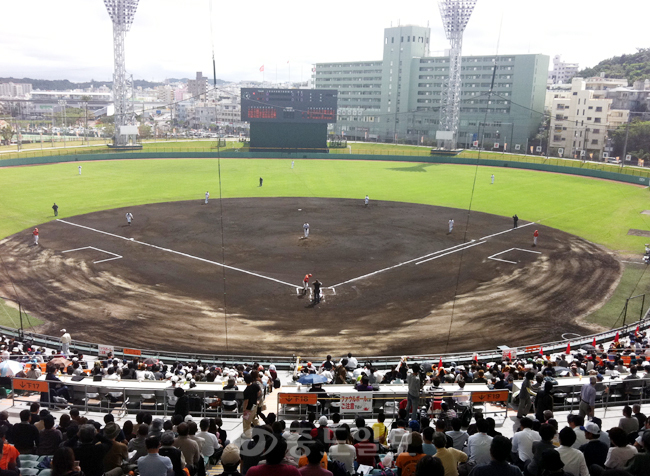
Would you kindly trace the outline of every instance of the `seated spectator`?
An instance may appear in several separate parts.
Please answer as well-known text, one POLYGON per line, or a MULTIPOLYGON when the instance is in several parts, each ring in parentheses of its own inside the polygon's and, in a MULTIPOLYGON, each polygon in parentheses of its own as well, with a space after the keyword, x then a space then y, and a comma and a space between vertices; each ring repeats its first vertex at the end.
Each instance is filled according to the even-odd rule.
POLYGON ((328 422, 327 417, 321 416, 319 419, 319 426, 316 430, 316 434, 315 439, 319 440, 324 446, 326 451, 328 451, 330 446, 335 440, 334 432, 327 426, 328 422))
POLYGON ((639 428, 643 428, 646 422, 647 418, 641 411, 641 406, 638 404, 634 404, 633 407, 633 413, 635 418, 636 418, 639 423, 639 428))
MULTIPOLYGON (((273 441, 274 445, 270 449, 265 455, 266 459, 266 464, 262 465, 251 466, 246 473, 247 476, 300 476, 300 471, 293 466, 282 463, 286 453, 286 442, 281 440, 277 441, 273 441)), ((320 459, 320 454, 318 454, 318 458, 320 459)))
MULTIPOLYGON (((508 458, 512 450, 512 444, 508 438, 501 436, 497 436, 492 439, 490 446, 490 451, 491 461, 485 465, 478 466, 471 472, 472 476, 522 476, 522 472, 518 467, 508 463, 508 458)), ((445 472, 445 476, 450 473, 445 472)))
POLYGON ((14 425, 12 431, 11 435, 13 443, 20 454, 33 454, 39 442, 39 431, 30 421, 31 414, 29 410, 25 409, 20 412, 20 422, 14 425))
POLYGON ((618 427, 622 429, 627 435, 634 432, 638 432, 639 428, 639 423, 637 419, 632 416, 632 408, 627 405, 623 408, 623 418, 619 419, 618 427))
POLYGON ((549 449, 544 451, 540 465, 541 474, 545 476, 572 476, 571 473, 567 473, 564 469, 565 465, 557 451, 553 449, 549 449))
POLYGON ((533 457, 533 443, 541 440, 540 435, 532 429, 533 421, 527 417, 523 417, 520 421, 520 431, 515 434, 512 439, 512 449, 517 458, 516 462, 520 468, 524 468, 533 457))
POLYGON ((126 445, 115 440, 121 434, 121 429, 119 425, 113 422, 109 422, 103 429, 103 435, 111 443, 108 451, 104 457, 104 472, 108 472, 117 468, 121 468, 124 462, 128 461, 128 450, 126 445))
POLYGON ((37 363, 33 363, 30 368, 26 373, 26 378, 33 379, 37 379, 41 377, 42 373, 40 367, 37 363))
POLYGON ((446 436, 442 433, 438 432, 434 434, 433 441, 437 451, 436 456, 441 462, 445 470, 445 476, 458 476, 458 464, 466 462, 468 460, 468 456, 464 452, 456 450, 455 448, 446 448, 447 440, 446 436))
POLYGON ((564 471, 573 475, 574 476, 589 476, 589 471, 587 467, 583 453, 572 447, 576 439, 576 434, 570 427, 564 427, 559 434, 560 447, 556 450, 560 455, 561 460, 564 464, 564 471))
MULTIPOLYGON (((16 447, 10 444, 6 441, 7 427, 0 427, 0 448, 2 451, 2 455, 0 459, 0 469, 4 471, 10 471, 12 472, 17 471, 13 474, 16 476, 18 475, 16 464, 19 454, 20 454, 16 447)), ((7 473, 7 476, 14 476, 12 475, 7 473)))
POLYGON ((435 423, 435 428, 436 432, 438 432, 442 433, 445 437, 447 441, 446 447, 448 448, 453 447, 453 440, 450 436, 445 433, 448 429, 447 426, 448 420, 438 419, 435 423))
POLYGON ((388 442, 392 451, 396 452, 403 436, 406 432, 406 421, 404 420, 398 419, 396 423, 396 428, 391 429, 388 436, 388 442))
POLYGON ((578 449, 587 442, 583 428, 584 422, 584 417, 577 415, 568 415, 568 421, 569 427, 571 427, 576 434, 576 441, 572 447, 578 449))
POLYGON ((357 463, 369 466, 374 467, 378 453, 378 444, 374 443, 374 435, 372 429, 368 427, 358 430, 356 440, 359 442, 354 445, 356 452, 357 463))
POLYGON ((584 427, 584 431, 587 442, 578 449, 584 454, 587 467, 590 468, 594 465, 604 466, 606 460, 609 447, 599 439, 600 433, 600 429, 596 423, 592 422, 587 422, 584 427))
POLYGON ((535 476, 541 474, 541 465, 543 453, 548 450, 554 450, 553 439, 556 432, 555 428, 549 424, 542 424, 540 428, 539 433, 541 440, 534 442, 532 447, 533 453, 533 458, 526 467, 526 470, 530 475, 535 476))
POLYGON ((224 471, 219 476, 242 476, 237 469, 240 461, 240 450, 236 445, 232 444, 228 444, 224 449, 221 458, 221 463, 223 467, 224 471))
POLYGON ((350 474, 354 474, 355 468, 354 463, 356 459, 356 449, 354 446, 347 444, 348 431, 344 428, 338 428, 333 432, 335 433, 336 443, 330 447, 329 454, 330 458, 334 461, 338 461, 344 464, 347 470, 350 474))
POLYGON ((128 442, 128 449, 129 453, 135 451, 135 454, 128 460, 132 463, 137 463, 139 458, 147 455, 148 451, 146 444, 147 437, 149 433, 149 427, 145 424, 139 424, 138 429, 136 437, 132 439, 128 442))
POLYGON ((608 451, 605 466, 608 469, 622 469, 631 458, 635 456, 638 452, 636 448, 628 444, 628 434, 622 428, 618 427, 610 429, 609 434, 611 440, 612 446, 608 451))
POLYGON ((63 403, 67 404, 71 399, 68 387, 64 385, 56 375, 56 367, 49 363, 46 367, 46 375, 45 380, 49 381, 49 393, 41 393, 41 402, 50 403, 63 403))
POLYGON ((443 465, 439 458, 430 455, 426 455, 418 461, 415 471, 415 476, 445 476, 445 470, 443 465))
POLYGON ((452 438, 453 442, 453 447, 458 450, 463 451, 465 445, 468 440, 469 436, 466 431, 461 431, 461 420, 458 418, 453 418, 451 421, 452 430, 446 432, 446 435, 452 438))
POLYGON ((112 447, 112 442, 100 434, 96 434, 96 429, 94 425, 90 424, 85 424, 80 427, 78 432, 79 444, 74 450, 75 460, 80 461, 80 465, 81 469, 86 476, 102 476, 104 473, 104 457, 112 447))
POLYGON ((396 460, 396 465, 399 470, 400 476, 411 476, 415 474, 415 469, 419 460, 425 456, 422 448, 423 442, 421 434, 417 432, 413 432, 409 435, 411 436, 411 441, 406 452, 399 454, 396 460))
POLYGON ((487 464, 491 461, 490 452, 490 448, 493 438, 487 435, 487 433, 489 426, 486 420, 482 418, 478 419, 476 424, 477 432, 468 438, 467 445, 467 452, 469 459, 469 467, 487 464))
POLYGON ((60 447, 62 448, 57 448, 53 454, 52 463, 51 461, 52 476, 83 476, 83 474, 80 467, 75 465, 75 458, 73 450, 68 447, 60 447))
POLYGON ((210 424, 210 422, 206 417, 200 421, 200 431, 195 435, 204 440, 201 452, 204 459, 204 462, 206 469, 209 463, 209 459, 218 452, 221 453, 219 441, 216 435, 208 431, 210 424))
POLYGON ((645 432, 642 437, 642 445, 645 450, 643 453, 639 453, 631 458, 625 465, 624 470, 635 476, 647 476, 650 466, 650 432, 645 432))
POLYGON ((373 432, 374 436, 374 441, 379 444, 383 446, 387 446, 387 436, 388 432, 384 422, 385 422, 385 415, 382 411, 377 418, 377 422, 372 425, 373 432))
POLYGON ((364 375, 361 379, 361 382, 355 385, 355 389, 358 391, 373 391, 373 389, 372 385, 370 385, 368 377, 364 375))
POLYGON ((432 440, 435 432, 433 428, 427 425, 422 432, 423 443, 422 448, 425 455, 434 456, 437 451, 435 446, 432 440))
POLYGON ((48 415, 43 418, 44 429, 39 432, 39 443, 35 454, 42 455, 53 455, 55 451, 63 441, 63 437, 61 431, 54 428, 54 418, 52 415, 48 415))
MULTIPOLYGON (((160 440, 157 436, 147 437, 145 443, 147 453, 145 456, 141 456, 137 461, 137 465, 140 476, 174 476, 174 471, 173 466, 169 457, 159 455, 160 440)), ((138 433, 140 435, 140 429, 138 433)))
POLYGON ((161 446, 159 450, 159 455, 168 457, 171 460, 174 472, 174 476, 186 476, 184 471, 185 465, 185 461, 181 450, 173 446, 175 438, 173 432, 166 432, 161 435, 161 446))
POLYGON ((306 453, 307 464, 299 468, 299 474, 307 476, 333 476, 332 472, 327 470, 327 457, 324 445, 319 440, 315 440, 307 445, 307 455, 306 453))
POLYGON ((545 411, 552 411, 554 402, 553 401, 552 391, 553 385, 551 382, 545 381, 543 384, 543 389, 540 389, 537 393, 534 400, 535 408, 535 415, 538 421, 543 422, 547 421, 544 416, 545 411))

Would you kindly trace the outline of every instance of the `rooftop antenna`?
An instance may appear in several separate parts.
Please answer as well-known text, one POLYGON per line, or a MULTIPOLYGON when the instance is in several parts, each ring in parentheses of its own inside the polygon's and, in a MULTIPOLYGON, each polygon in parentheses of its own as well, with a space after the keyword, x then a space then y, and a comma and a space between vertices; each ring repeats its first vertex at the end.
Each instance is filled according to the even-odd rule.
POLYGON ((438 3, 446 36, 450 42, 449 59, 449 75, 443 86, 440 113, 440 130, 452 132, 451 139, 444 139, 444 148, 451 150, 456 148, 458 133, 460 106, 461 72, 462 40, 464 31, 476 4, 477 0, 440 0, 438 3))
POLYGON ((126 125, 128 121, 126 116, 129 114, 127 98, 128 95, 125 62, 124 44, 126 33, 130 30, 138 4, 138 0, 103 0, 113 24, 114 60, 113 93, 115 125, 114 146, 126 146, 128 136, 121 134, 121 127, 126 125))

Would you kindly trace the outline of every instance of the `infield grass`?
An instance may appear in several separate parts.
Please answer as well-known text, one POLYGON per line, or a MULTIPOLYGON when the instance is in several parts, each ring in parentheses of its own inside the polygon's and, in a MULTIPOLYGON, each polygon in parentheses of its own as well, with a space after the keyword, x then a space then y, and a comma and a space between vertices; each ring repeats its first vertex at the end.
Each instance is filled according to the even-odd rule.
MULTIPOLYGON (((0 299, 0 326, 15 328, 20 328, 20 318, 18 309, 6 303, 4 300, 0 299)), ((23 312, 23 328, 26 329, 43 324, 44 321, 27 314, 23 312)))

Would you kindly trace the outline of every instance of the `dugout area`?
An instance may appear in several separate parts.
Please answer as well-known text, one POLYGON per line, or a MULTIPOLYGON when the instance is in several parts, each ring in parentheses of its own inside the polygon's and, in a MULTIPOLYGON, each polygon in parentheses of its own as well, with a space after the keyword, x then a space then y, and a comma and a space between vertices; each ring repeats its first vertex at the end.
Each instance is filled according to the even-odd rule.
POLYGON ((136 348, 238 354, 315 355, 329 353, 392 354, 470 351, 554 340, 566 332, 591 333, 578 319, 604 304, 618 282, 622 271, 620 263, 603 247, 554 229, 520 220, 515 231, 510 218, 463 210, 407 203, 371 201, 368 208, 359 200, 315 198, 239 198, 222 200, 223 222, 218 200, 205 205, 202 200, 154 204, 129 208, 135 219, 130 227, 126 224, 124 207, 40 224, 41 245, 32 247, 27 230, 0 242, 0 250, 26 310, 48 322, 38 331, 55 336, 63 326, 77 339, 136 348), (316 306, 296 291, 307 272, 326 287, 325 300, 316 306), (310 223, 310 239, 300 240, 304 222, 310 223), (540 230, 539 247, 531 247, 533 230, 540 230), (449 235, 447 221, 454 217, 455 230, 449 235))

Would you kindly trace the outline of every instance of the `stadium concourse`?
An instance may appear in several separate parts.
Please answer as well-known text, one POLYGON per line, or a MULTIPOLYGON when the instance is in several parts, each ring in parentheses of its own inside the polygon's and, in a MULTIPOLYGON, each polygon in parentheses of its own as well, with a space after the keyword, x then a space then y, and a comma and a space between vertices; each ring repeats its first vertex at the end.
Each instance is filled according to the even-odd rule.
POLYGON ((547 474, 558 467, 575 476, 600 475, 607 469, 625 469, 629 475, 647 474, 650 443, 650 406, 645 401, 650 380, 650 346, 644 330, 638 330, 603 343, 525 359, 474 360, 463 364, 401 360, 397 367, 375 368, 371 362, 359 362, 353 354, 320 362, 298 362, 291 371, 249 362, 228 366, 190 362, 162 362, 156 359, 127 360, 62 352, 60 348, 44 348, 3 336, 0 379, 5 388, 14 387, 13 395, 0 401, 0 432, 22 455, 24 469, 28 458, 54 454, 58 446, 71 446, 86 476, 129 471, 146 452, 146 445, 163 441, 160 453, 169 456, 180 476, 185 464, 191 475, 231 473, 238 468, 241 474, 266 474, 260 464, 288 466, 274 469, 274 474, 296 474, 296 467, 309 474, 319 463, 337 474, 394 467, 402 471, 411 464, 422 474, 547 474), (292 415, 286 396, 302 398, 309 403, 292 415), (145 406, 155 388, 163 390, 164 405, 145 406), (371 401, 369 408, 355 408, 353 401, 371 401), (128 393, 142 397, 136 402, 124 397, 128 393), (96 458, 87 457, 92 446, 96 458), (105 404, 91 401, 105 397, 105 404), (380 399, 390 393, 390 401, 380 399))

